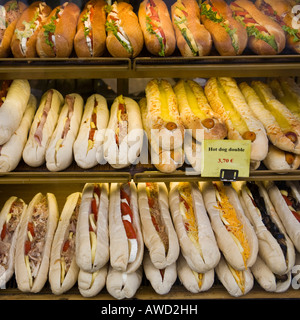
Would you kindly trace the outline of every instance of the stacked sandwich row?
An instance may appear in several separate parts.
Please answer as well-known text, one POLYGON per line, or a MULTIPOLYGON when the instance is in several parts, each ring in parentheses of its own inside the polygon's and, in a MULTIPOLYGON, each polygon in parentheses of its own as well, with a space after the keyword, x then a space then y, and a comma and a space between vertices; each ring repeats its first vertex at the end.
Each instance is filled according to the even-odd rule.
POLYGON ((169 56, 173 54, 177 46, 182 56, 202 56, 209 55, 213 46, 222 55, 233 56, 242 54, 247 46, 255 53, 261 55, 273 55, 281 53, 286 46, 298 54, 300 51, 300 36, 299 27, 295 20, 297 16, 293 9, 294 0, 258 0, 254 3, 249 0, 236 0, 229 5, 223 0, 208 0, 203 2, 199 8, 197 0, 177 0, 169 11, 163 0, 142 0, 137 15, 130 4, 122 2, 115 2, 110 6, 103 0, 90 0, 82 10, 74 3, 66 2, 55 8, 50 8, 45 2, 37 1, 27 7, 22 1, 10 0, 2 8, 3 19, 0 36, 1 41, 0 50, 0 57, 8 57, 12 51, 13 56, 18 58, 47 57, 70 57, 74 47, 77 57, 95 57, 102 56, 107 49, 112 57, 137 57, 145 46, 151 54, 157 56, 169 56))
POLYGON ((300 162, 300 90, 293 78, 270 79, 268 83, 257 81, 237 83, 233 78, 221 77, 208 79, 203 87, 193 80, 180 80, 172 87, 170 81, 154 79, 148 82, 145 89, 145 96, 137 102, 130 97, 117 96, 109 109, 105 97, 99 94, 92 94, 85 102, 79 94, 73 93, 63 96, 55 89, 50 89, 43 94, 37 109, 37 99, 32 95, 29 82, 25 80, 3 81, 1 90, 0 125, 0 171, 5 172, 14 170, 22 158, 30 167, 36 167, 46 164, 49 171, 61 171, 69 167, 74 159, 79 167, 85 169, 94 167, 98 164, 109 163, 113 168, 120 169, 136 163, 149 164, 148 150, 150 150, 151 162, 160 172, 171 173, 186 163, 191 165, 196 173, 201 173, 201 140, 206 139, 214 139, 251 140, 251 167, 256 170, 262 161, 270 170, 297 170, 300 162))
POLYGON ((24 292, 40 292, 48 278, 53 294, 64 294, 77 283, 80 293, 86 297, 96 296, 106 285, 109 294, 118 299, 133 297, 141 284, 143 272, 157 294, 168 294, 178 277, 185 288, 191 292, 196 293, 209 290, 215 282, 215 273, 230 295, 237 297, 246 294, 253 288, 255 278, 262 288, 271 292, 283 292, 290 287, 293 267, 300 249, 300 191, 298 183, 266 183, 244 182, 226 187, 220 182, 205 182, 198 184, 185 182, 171 183, 169 191, 164 183, 130 183, 105 184, 91 183, 85 185, 82 191, 73 193, 68 196, 60 213, 53 193, 35 195, 28 205, 20 198, 10 197, 3 206, 0 217, 1 240, 0 271, 1 287, 5 286, 14 273, 19 289, 24 292))

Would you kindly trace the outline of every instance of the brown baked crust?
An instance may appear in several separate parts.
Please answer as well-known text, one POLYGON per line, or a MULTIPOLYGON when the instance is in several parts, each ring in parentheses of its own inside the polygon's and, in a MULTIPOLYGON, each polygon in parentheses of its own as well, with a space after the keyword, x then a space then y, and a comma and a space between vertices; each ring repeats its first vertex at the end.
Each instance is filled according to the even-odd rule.
MULTIPOLYGON (((80 11, 79 7, 73 3, 67 3, 62 13, 56 26, 54 34, 56 39, 55 50, 48 44, 46 42, 46 37, 44 33, 44 27, 39 31, 37 39, 37 47, 36 45, 37 52, 40 57, 69 57, 73 49, 73 41, 75 36, 78 17, 79 17, 80 11)), ((51 22, 51 18, 55 15, 57 10, 63 7, 63 5, 57 7, 53 9, 51 13, 48 17, 44 25, 45 26, 51 22)))
POLYGON ((253 3, 247 0, 236 0, 235 3, 248 12, 256 22, 265 28, 271 36, 274 36, 277 46, 277 50, 276 50, 266 42, 262 40, 258 39, 251 35, 248 40, 248 44, 251 50, 257 54, 262 55, 272 55, 280 53, 284 49, 286 41, 285 35, 280 25, 259 10, 257 8, 253 3))
POLYGON ((110 54, 115 57, 122 57, 133 58, 137 56, 142 50, 144 41, 142 31, 139 24, 138 19, 136 15, 133 11, 133 7, 129 4, 125 2, 120 2, 122 3, 117 3, 118 16, 120 20, 120 25, 123 29, 128 38, 132 48, 132 52, 128 52, 123 46, 120 42, 115 36, 112 31, 108 31, 106 41, 106 46, 110 54))
MULTIPOLYGON (((240 23, 233 18, 231 9, 224 0, 210 0, 210 2, 217 10, 219 14, 223 19, 228 20, 231 31, 232 30, 236 29, 235 34, 238 42, 238 46, 237 50, 233 47, 231 38, 224 28, 221 24, 210 20, 201 12, 201 21, 206 28, 210 33, 213 39, 214 44, 216 48, 220 55, 224 56, 228 56, 233 55, 233 56, 242 54, 247 45, 248 37, 246 30, 240 23)), ((205 0, 203 4, 204 5, 210 4, 208 0, 205 0)))
MULTIPOLYGON (((176 41, 175 34, 169 13, 168 9, 165 3, 161 0, 152 0, 155 4, 157 8, 162 28, 165 35, 166 41, 165 47, 164 56, 170 56, 174 52, 176 45, 176 41)), ((139 21, 144 36, 146 48, 149 52, 154 55, 159 56, 159 52, 161 51, 161 46, 158 39, 155 34, 150 33, 147 29, 147 25, 146 6, 148 0, 144 0, 140 5, 138 13, 139 21)))
POLYGON ((91 57, 89 56, 97 57, 102 56, 105 50, 106 46, 106 36, 105 25, 106 17, 105 8, 106 2, 103 0, 90 0, 85 6, 79 17, 77 27, 77 32, 74 39, 74 48, 76 53, 78 57, 91 57), (84 32, 84 24, 82 19, 88 10, 88 6, 92 6, 94 10, 93 17, 94 17, 91 22, 92 38, 92 55, 91 55, 86 39, 84 32))
MULTIPOLYGON (((206 29, 200 22, 200 10, 196 0, 181 0, 181 2, 184 6, 188 14, 186 24, 188 28, 192 34, 197 45, 198 49, 197 55, 204 56, 209 54, 212 46, 212 41, 210 33, 206 29)), ((180 1, 178 1, 171 6, 172 14, 172 20, 175 32, 176 38, 177 46, 183 56, 194 56, 194 55, 178 26, 176 25, 174 16, 177 4, 180 1)))
POLYGON ((36 42, 38 33, 45 21, 47 16, 51 13, 51 8, 44 2, 40 1, 36 1, 29 6, 22 14, 18 20, 16 25, 14 34, 12 38, 11 45, 11 50, 14 57, 19 58, 27 57, 30 58, 37 56, 36 47, 36 42), (31 22, 36 14, 36 10, 43 5, 41 13, 44 15, 44 18, 36 29, 32 36, 27 40, 26 47, 26 54, 24 55, 21 49, 20 42, 15 32, 18 30, 22 31, 26 28, 23 22, 31 22))
POLYGON ((22 12, 28 7, 23 2, 19 1, 12 0, 7 2, 6 2, 4 6, 4 7, 6 11, 13 2, 17 2, 18 4, 19 12, 15 19, 9 24, 5 31, 0 47, 0 58, 3 58, 8 57, 11 52, 11 50, 10 46, 11 42, 18 19, 21 16, 22 12))

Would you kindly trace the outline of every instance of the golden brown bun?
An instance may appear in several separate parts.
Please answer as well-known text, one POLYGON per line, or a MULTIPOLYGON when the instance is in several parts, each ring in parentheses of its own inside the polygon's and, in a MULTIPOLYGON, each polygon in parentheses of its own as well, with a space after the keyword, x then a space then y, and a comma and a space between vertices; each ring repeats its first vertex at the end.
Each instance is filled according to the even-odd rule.
POLYGON ((73 49, 73 41, 75 36, 78 17, 79 17, 80 11, 79 7, 73 3, 66 3, 66 5, 59 6, 52 10, 51 14, 48 17, 43 28, 40 31, 37 38, 37 43, 36 47, 38 55, 41 57, 69 57, 73 49), (44 32, 45 31, 44 27, 50 23, 53 16, 55 16, 58 9, 60 9, 62 13, 59 18, 58 22, 57 22, 54 34, 55 38, 55 46, 53 43, 53 48, 48 44, 46 42, 46 36, 44 32))
POLYGON ((222 17, 224 21, 228 19, 229 25, 230 30, 237 30, 234 34, 235 44, 235 48, 231 38, 224 27, 223 28, 222 23, 212 21, 207 18, 204 13, 203 6, 208 6, 208 1, 204 1, 202 5, 201 14, 201 21, 210 33, 213 39, 214 44, 219 54, 223 56, 238 55, 242 54, 247 45, 248 36, 245 28, 237 21, 233 18, 231 9, 224 0, 211 0, 210 2, 214 8, 218 11, 218 14, 222 17))
POLYGON ((106 3, 104 0, 90 0, 85 6, 81 13, 78 21, 77 30, 74 41, 74 45, 75 51, 78 57, 88 57, 92 56, 95 57, 102 56, 106 47, 105 43, 106 39, 105 23, 106 19, 105 7, 106 3), (82 20, 86 13, 90 10, 89 7, 92 7, 93 11, 91 14, 91 20, 92 42, 92 55, 88 46, 86 37, 84 33, 85 26, 82 20))
POLYGON ((286 41, 285 35, 280 25, 259 10, 257 8, 253 3, 247 0, 237 0, 233 2, 248 12, 249 14, 259 25, 264 27, 268 32, 270 36, 274 36, 275 41, 277 46, 277 50, 265 41, 257 38, 254 36, 250 36, 248 40, 248 44, 251 50, 257 54, 262 55, 272 55, 280 53, 284 49, 286 41))
POLYGON ((212 39, 210 33, 206 29, 200 22, 200 10, 196 0, 178 0, 172 7, 172 19, 175 32, 176 36, 177 46, 180 51, 182 56, 204 56, 209 54, 212 46, 212 39), (196 53, 193 52, 184 37, 180 29, 176 24, 176 17, 175 19, 176 11, 176 7, 181 4, 185 7, 185 12, 189 15, 185 18, 187 19, 186 25, 191 33, 197 46, 198 50, 196 53))
POLYGON ((14 3, 18 4, 16 8, 17 14, 15 15, 15 19, 9 23, 9 24, 5 30, 2 40, 0 43, 0 58, 3 58, 8 57, 11 51, 10 45, 18 19, 22 13, 27 7, 23 2, 15 1, 16 0, 12 0, 5 3, 4 7, 6 11, 9 10, 10 6, 14 3))
POLYGON ((144 35, 145 43, 147 50, 152 54, 158 56, 158 55, 169 56, 174 52, 176 45, 176 40, 174 31, 170 17, 168 9, 165 3, 161 0, 153 0, 157 8, 162 30, 165 35, 166 40, 164 54, 161 53, 162 49, 159 41, 155 34, 150 33, 147 29, 147 23, 146 8, 147 0, 144 0, 140 5, 138 14, 141 27, 144 35))
POLYGON ((51 12, 51 8, 44 2, 40 1, 36 1, 29 6, 22 14, 17 23, 14 34, 12 38, 11 46, 11 50, 15 58, 21 58, 26 57, 28 58, 37 57, 36 47, 36 43, 37 37, 39 31, 42 27, 46 19, 51 12), (34 32, 27 41, 25 46, 26 50, 23 54, 20 38, 16 32, 21 33, 25 30, 24 22, 28 23, 32 22, 37 12, 37 9, 42 19, 39 24, 36 28, 34 32))
MULTIPOLYGON (((142 31, 139 24, 138 19, 136 15, 133 11, 133 9, 131 5, 122 1, 121 3, 115 3, 113 6, 114 9, 115 4, 118 12, 118 17, 120 21, 120 25, 123 29, 129 41, 131 46, 131 50, 127 50, 120 42, 111 30, 108 30, 106 41, 106 45, 109 52, 112 56, 117 57, 135 58, 141 51, 143 47, 144 40, 142 31)), ((110 13, 107 18, 109 22, 110 13)))

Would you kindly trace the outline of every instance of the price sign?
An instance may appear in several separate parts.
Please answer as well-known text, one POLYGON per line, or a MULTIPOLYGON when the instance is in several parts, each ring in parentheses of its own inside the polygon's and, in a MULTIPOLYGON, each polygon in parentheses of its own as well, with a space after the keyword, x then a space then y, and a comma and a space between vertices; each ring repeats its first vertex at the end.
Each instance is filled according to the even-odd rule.
POLYGON ((250 163, 251 142, 248 140, 202 140, 202 150, 201 154, 202 158, 201 172, 201 176, 206 177, 220 177, 221 171, 225 171, 229 170, 238 171, 238 177, 249 177, 250 163))

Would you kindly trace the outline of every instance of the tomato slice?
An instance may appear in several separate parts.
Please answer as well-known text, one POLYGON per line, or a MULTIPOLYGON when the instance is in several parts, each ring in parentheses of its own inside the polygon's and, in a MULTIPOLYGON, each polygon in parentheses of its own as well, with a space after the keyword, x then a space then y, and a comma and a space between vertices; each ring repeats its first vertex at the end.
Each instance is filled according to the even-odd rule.
POLYGON ((129 239, 135 239, 137 238, 136 233, 132 224, 132 223, 127 220, 123 220, 123 223, 128 240, 129 239))
POLYGON ((28 230, 31 234, 33 238, 35 235, 34 228, 34 224, 32 222, 28 222, 28 230))
POLYGON ((282 195, 285 201, 288 206, 292 206, 293 205, 292 202, 287 196, 283 195, 282 195))
POLYGON ((128 205, 127 203, 122 202, 121 205, 121 213, 124 217, 124 215, 128 215, 131 217, 131 221, 133 217, 131 209, 128 205))
POLYGON ((62 250, 64 251, 62 252, 66 252, 70 246, 70 241, 69 240, 65 240, 67 241, 65 242, 62 250))
POLYGON ((1 240, 3 240, 5 238, 7 226, 5 222, 4 224, 1 232, 1 240))
POLYGON ((130 198, 128 194, 121 188, 120 192, 121 194, 121 199, 126 199, 129 205, 130 205, 130 198))
POLYGON ((26 256, 29 252, 31 248, 31 243, 28 239, 27 241, 26 239, 24 247, 25 253, 26 256))
POLYGON ((148 198, 148 202, 149 208, 152 208, 155 202, 154 198, 148 198))
POLYGON ((294 216, 297 220, 299 223, 300 221, 300 217, 299 213, 295 211, 291 211, 294 216))

